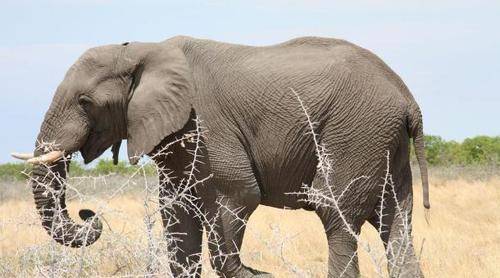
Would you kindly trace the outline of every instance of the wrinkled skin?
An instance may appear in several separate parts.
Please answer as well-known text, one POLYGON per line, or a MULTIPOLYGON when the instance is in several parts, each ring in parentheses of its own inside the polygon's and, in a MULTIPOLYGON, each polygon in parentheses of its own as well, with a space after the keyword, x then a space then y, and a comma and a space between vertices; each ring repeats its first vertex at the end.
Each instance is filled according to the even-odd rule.
MULTIPOLYGON (((37 142, 55 142, 58 148, 68 154, 80 151, 86 163, 95 159, 110 147, 126 139, 131 163, 135 164, 142 154, 153 155, 156 163, 173 171, 174 181, 186 177, 185 167, 193 157, 187 152, 193 145, 173 144, 171 155, 159 155, 158 150, 185 132, 194 129, 192 118, 199 115, 208 134, 204 135, 201 161, 197 175, 201 178, 214 174, 192 193, 199 197, 199 208, 215 221, 220 250, 210 245, 213 266, 219 274, 227 277, 266 276, 242 264, 238 255, 230 255, 223 264, 217 252, 231 254, 240 249, 244 231, 234 222, 236 214, 217 214, 216 200, 221 200, 242 219, 247 219, 259 204, 282 208, 315 210, 324 224, 329 246, 329 276, 359 277, 357 258, 351 258, 357 248, 356 241, 345 230, 336 211, 299 200, 301 196, 287 193, 300 192, 303 184, 322 186, 313 140, 303 112, 293 91, 300 97, 316 125, 319 140, 329 151, 333 164, 331 188, 337 195, 354 179, 363 175, 370 177, 353 183, 340 204, 342 211, 356 233, 366 220, 378 228, 376 212, 381 192, 380 184, 386 169, 386 153, 390 153, 389 166, 396 187, 397 199, 404 211, 412 214, 412 189, 409 156, 410 138, 414 138, 424 184, 424 207, 429 208, 426 188, 427 174, 423 152, 421 115, 417 104, 400 78, 373 54, 346 41, 314 37, 300 38, 269 47, 252 47, 184 37, 176 37, 160 43, 135 43, 98 47, 87 51, 71 68, 58 88, 41 128, 37 142)), ((76 226, 67 214, 63 195, 52 201, 32 181, 37 207, 44 220, 42 225, 49 231, 57 220, 65 225, 51 235, 59 242, 74 247, 93 244, 99 237, 103 226, 90 210, 81 211, 82 218, 91 223, 93 230, 76 226), (55 206, 63 211, 63 217, 56 219, 50 213, 55 206)), ((175 252, 177 263, 187 266, 198 262, 201 243, 203 222, 192 214, 175 206, 161 209, 167 234, 184 233, 175 252), (168 215, 173 214, 180 220, 176 225, 169 225, 168 215)), ((401 228, 393 199, 387 201, 381 238, 386 243, 397 238, 401 228)), ((407 249, 409 259, 401 265, 411 277, 422 276, 411 245, 407 249)), ((37 166, 32 177, 55 189, 61 186, 57 180, 45 179, 46 166, 37 166)), ((160 172, 160 195, 165 195, 175 189, 165 172, 160 172)), ((53 166, 57 175, 65 178, 63 161, 53 166)), ((174 274, 179 272, 179 267, 171 266, 174 274)), ((37 154, 44 153, 43 148, 37 148, 37 154)), ((191 271, 200 274, 199 266, 191 271)))

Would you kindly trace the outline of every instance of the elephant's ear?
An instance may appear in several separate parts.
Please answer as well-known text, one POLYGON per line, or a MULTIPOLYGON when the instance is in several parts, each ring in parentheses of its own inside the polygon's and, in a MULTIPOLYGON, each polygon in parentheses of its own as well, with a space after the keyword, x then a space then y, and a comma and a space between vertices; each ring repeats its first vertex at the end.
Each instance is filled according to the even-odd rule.
POLYGON ((137 164, 141 156, 149 153, 167 136, 183 128, 189 119, 192 105, 192 97, 193 93, 192 76, 184 55, 179 49, 166 49, 147 56, 135 72, 127 113, 127 127, 128 155, 131 164, 137 164))

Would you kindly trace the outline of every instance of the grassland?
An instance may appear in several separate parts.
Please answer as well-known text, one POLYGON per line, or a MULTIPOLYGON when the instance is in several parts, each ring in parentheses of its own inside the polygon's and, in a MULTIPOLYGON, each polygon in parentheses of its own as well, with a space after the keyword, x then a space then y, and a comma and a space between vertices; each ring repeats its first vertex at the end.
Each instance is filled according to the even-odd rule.
MULTIPOLYGON (((108 176, 99 178, 74 179, 70 182, 79 192, 69 190, 69 209, 75 220, 78 209, 91 208, 103 213, 106 223, 103 237, 92 247, 77 250, 62 247, 52 241, 42 228, 34 208, 29 189, 22 181, 0 182, 0 276, 40 276, 44 275, 71 276, 127 276, 144 275, 147 266, 153 262, 160 266, 159 271, 166 271, 164 261, 168 259, 161 242, 160 222, 157 214, 151 214, 156 207, 154 185, 154 178, 144 179, 139 177, 131 180, 121 176, 108 176), (152 237, 148 238, 144 221, 149 213, 156 220, 152 237)), ((421 191, 419 179, 415 179, 414 232, 414 243, 420 255, 422 268, 427 277, 500 277, 500 174, 498 169, 454 169, 436 168, 431 170, 431 211, 430 224, 425 223, 421 201, 421 191)), ((326 239, 321 223, 314 213, 303 211, 286 211, 261 206, 249 221, 241 253, 244 262, 256 268, 271 272, 278 277, 326 277, 327 250, 326 239)), ((380 264, 384 264, 383 247, 374 229, 367 224, 363 227, 362 236, 379 255, 380 264)), ((364 277, 375 277, 373 264, 364 250, 359 250, 361 272, 364 277)), ((204 252, 204 277, 216 276, 211 270, 206 252, 204 252)))

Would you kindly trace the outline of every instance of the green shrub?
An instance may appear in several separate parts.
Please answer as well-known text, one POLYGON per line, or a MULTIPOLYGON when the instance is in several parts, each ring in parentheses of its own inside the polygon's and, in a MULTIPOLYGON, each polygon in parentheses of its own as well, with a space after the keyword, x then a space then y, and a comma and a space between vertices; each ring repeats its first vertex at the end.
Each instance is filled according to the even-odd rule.
POLYGON ((446 155, 447 149, 448 144, 439 136, 426 136, 425 139, 425 149, 427 162, 432 165, 439 164, 443 163, 444 161, 443 160, 446 155))
POLYGON ((88 170, 80 163, 76 161, 72 161, 70 165, 69 173, 71 173, 68 175, 75 176, 81 176, 88 175, 88 170))
POLYGON ((92 173, 99 175, 106 175, 112 173, 124 174, 128 174, 133 173, 133 170, 131 166, 129 166, 122 161, 119 161, 117 165, 114 165, 112 160, 110 159, 102 159, 98 161, 98 162, 92 170, 91 169, 92 173))
MULTIPOLYGON (((481 165, 500 166, 500 136, 491 137, 489 136, 478 136, 466 139, 461 143, 451 140, 452 141, 447 141, 438 136, 427 135, 429 136, 425 136, 425 147, 427 162, 431 165, 439 165, 443 166, 452 165, 481 165)), ((412 145, 411 154, 411 159, 414 163, 416 159, 412 145)))
POLYGON ((3 180, 15 179, 16 180, 23 180, 27 178, 27 176, 23 173, 29 171, 28 165, 23 163, 7 163, 5 164, 0 165, 0 179, 3 180))
MULTIPOLYGON (((123 161, 119 161, 117 165, 114 165, 112 159, 102 159, 98 161, 97 165, 90 170, 91 173, 95 175, 105 175, 113 173, 125 175, 130 175, 137 172, 141 166, 134 166, 127 163, 123 161)), ((148 164, 144 166, 145 173, 148 175, 156 174, 155 166, 148 164)))
MULTIPOLYGON (((154 165, 150 163, 142 166, 133 166, 123 161, 119 161, 118 165, 114 165, 112 160, 108 159, 100 159, 94 167, 87 167, 77 161, 72 161, 70 165, 69 175, 73 177, 82 176, 95 176, 112 174, 131 175, 139 171, 139 167, 143 167, 144 172, 149 176, 156 175, 156 169, 154 165)), ((0 164, 0 180, 7 180, 11 179, 20 180, 24 180, 28 178, 24 173, 29 173, 31 165, 23 163, 8 163, 4 164, 0 164)), ((138 174, 142 175, 143 174, 142 170, 138 174)))
POLYGON ((477 136, 477 137, 465 139, 462 145, 462 150, 464 153, 464 160, 466 164, 478 164, 482 165, 489 164, 500 165, 500 136, 496 137, 481 136, 477 136))

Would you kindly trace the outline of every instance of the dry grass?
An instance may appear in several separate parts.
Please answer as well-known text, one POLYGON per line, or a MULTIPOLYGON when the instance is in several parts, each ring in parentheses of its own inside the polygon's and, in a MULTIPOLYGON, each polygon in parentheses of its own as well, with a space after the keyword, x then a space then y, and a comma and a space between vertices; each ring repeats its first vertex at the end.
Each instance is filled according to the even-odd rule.
MULTIPOLYGON (((61 247, 54 243, 42 229, 27 187, 16 183, 20 187, 6 198, 1 195, 0 214, 0 276, 18 276, 39 275, 61 265, 69 268, 67 276, 84 275, 120 276, 141 274, 146 265, 145 252, 147 242, 144 221, 144 191, 132 190, 111 198, 105 192, 83 202, 76 200, 69 203, 70 212, 76 220, 76 210, 83 208, 103 209, 107 225, 102 239, 90 248, 77 250, 61 247), (74 259, 82 256, 89 258, 83 262, 74 259), (65 260, 66 256, 74 258, 65 260)), ((444 179, 435 174, 431 181, 431 222, 428 226, 424 220, 419 181, 415 181, 414 240, 417 251, 422 247, 421 262, 423 272, 429 277, 500 277, 500 212, 500 177, 495 176, 476 181, 462 178, 444 179)), ((303 211, 286 211, 261 206, 252 217, 248 224, 242 251, 242 259, 246 264, 272 273, 279 277, 325 277, 328 250, 322 225, 314 213, 303 211)), ((383 255, 382 246, 374 228, 367 224, 363 227, 362 238, 370 243, 371 248, 379 250, 383 255)), ((376 275, 366 252, 360 250, 361 275, 368 277, 376 275)), ((213 277, 208 261, 208 255, 204 251, 204 276, 213 277)), ((160 222, 156 221, 155 234, 160 237, 160 222)), ((11 184, 2 184, 0 189, 11 188, 11 184)))

